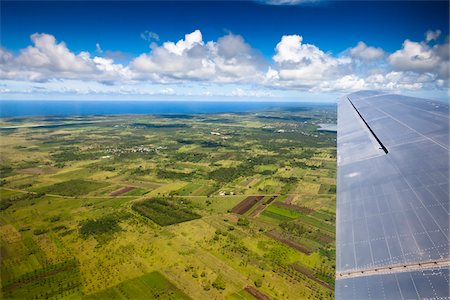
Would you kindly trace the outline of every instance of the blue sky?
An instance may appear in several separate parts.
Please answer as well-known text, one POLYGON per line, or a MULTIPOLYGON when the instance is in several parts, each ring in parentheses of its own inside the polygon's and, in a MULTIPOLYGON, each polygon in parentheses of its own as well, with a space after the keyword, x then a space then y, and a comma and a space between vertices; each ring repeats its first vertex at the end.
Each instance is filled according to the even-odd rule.
POLYGON ((347 91, 376 88, 441 98, 447 97, 448 77, 448 1, 318 1, 293 5, 270 5, 261 1, 198 2, 112 1, 1 1, 1 32, 0 89, 9 99, 105 99, 109 97, 137 99, 186 98, 224 99, 228 98, 253 99, 281 98, 291 100, 300 100, 306 97, 325 100, 347 91))

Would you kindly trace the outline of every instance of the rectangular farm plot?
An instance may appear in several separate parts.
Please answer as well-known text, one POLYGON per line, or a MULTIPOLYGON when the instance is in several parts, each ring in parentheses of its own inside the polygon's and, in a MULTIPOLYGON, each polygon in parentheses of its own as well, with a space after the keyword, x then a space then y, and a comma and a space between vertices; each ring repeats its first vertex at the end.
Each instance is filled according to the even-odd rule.
POLYGON ((41 269, 37 269, 31 272, 18 277, 13 280, 3 283, 2 291, 5 299, 48 299, 63 294, 76 298, 80 298, 81 278, 78 263, 76 260, 72 259, 56 264, 45 266, 41 269))
POLYGON ((40 188, 36 192, 41 192, 49 194, 55 194, 65 196, 79 196, 88 194, 93 191, 107 186, 107 184, 101 182, 87 181, 79 179, 74 179, 67 181, 62 182, 49 186, 40 188))
POLYGON ((273 196, 268 199, 261 205, 260 205, 253 210, 250 214, 250 215, 248 216, 253 218, 257 216, 269 205, 277 198, 277 196, 273 196))
POLYGON ((253 207, 253 206, 264 198, 264 196, 249 196, 242 201, 231 210, 234 213, 242 215, 244 214, 253 207))
POLYGON ((267 207, 264 211, 259 214, 259 217, 267 221, 269 221, 275 223, 275 224, 283 222, 288 221, 302 217, 304 214, 300 212, 290 208, 286 207, 287 208, 277 205, 280 203, 276 202, 271 205, 267 207))
POLYGON ((125 187, 123 187, 110 193, 109 195, 112 196, 118 196, 126 193, 131 191, 135 189, 135 187, 129 186, 125 187))
POLYGON ((163 275, 156 271, 144 275, 121 283, 98 293, 88 296, 87 299, 191 299, 184 292, 179 289, 163 275))
POLYGON ((132 207, 135 211, 144 216, 150 219, 156 223, 161 226, 166 226, 179 223, 188 221, 200 218, 201 216, 191 210, 189 206, 185 204, 185 200, 179 199, 175 200, 171 200, 163 198, 153 198, 142 201, 134 203, 132 207))

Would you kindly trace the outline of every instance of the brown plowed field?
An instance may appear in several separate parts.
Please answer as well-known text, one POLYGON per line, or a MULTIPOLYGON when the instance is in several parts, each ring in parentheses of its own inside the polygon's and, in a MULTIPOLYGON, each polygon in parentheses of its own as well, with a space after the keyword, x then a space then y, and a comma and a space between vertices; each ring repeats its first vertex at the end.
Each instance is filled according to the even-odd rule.
POLYGON ((265 197, 263 196, 249 196, 235 206, 231 211, 234 213, 242 215, 243 214, 246 212, 257 203, 263 199, 265 197))
POLYGON ((313 276, 312 272, 308 269, 297 264, 293 264, 289 266, 296 271, 304 275, 310 279, 331 290, 334 288, 327 283, 313 276))
POLYGON ((264 203, 267 205, 268 205, 274 201, 277 197, 278 196, 273 196, 264 203))
POLYGON ((255 209, 249 216, 249 217, 253 217, 252 218, 257 216, 271 203, 277 198, 277 196, 273 196, 264 203, 255 209))
POLYGON ((270 232, 266 232, 266 235, 273 239, 274 239, 298 251, 309 255, 309 254, 313 253, 310 250, 303 246, 293 242, 290 240, 282 237, 281 234, 275 231, 268 231, 270 232))
POLYGON ((125 193, 130 191, 134 189, 135 189, 135 187, 129 186, 125 187, 124 187, 120 189, 110 193, 109 195, 112 196, 118 196, 125 193))
POLYGON ((259 300, 268 300, 272 299, 254 287, 250 286, 247 286, 243 289, 252 295, 254 297, 259 300))

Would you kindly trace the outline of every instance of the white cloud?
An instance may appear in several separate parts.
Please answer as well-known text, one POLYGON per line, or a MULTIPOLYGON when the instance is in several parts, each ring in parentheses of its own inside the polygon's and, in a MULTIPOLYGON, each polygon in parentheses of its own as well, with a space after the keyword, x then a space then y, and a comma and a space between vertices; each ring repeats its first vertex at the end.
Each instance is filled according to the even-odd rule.
MULTIPOLYGON (((149 52, 129 58, 129 62, 121 64, 115 61, 128 61, 123 57, 109 55, 110 51, 102 49, 100 44, 96 44, 96 55, 83 51, 75 54, 64 42, 60 42, 50 34, 36 33, 31 36, 32 45, 22 49, 16 55, 0 46, 0 79, 2 91, 9 94, 48 95, 52 93, 82 95, 137 95, 142 97, 158 95, 173 97, 192 96, 249 97, 259 98, 286 95, 292 97, 303 92, 322 93, 346 92, 362 89, 374 89, 400 91, 413 90, 445 90, 449 83, 449 47, 448 38, 443 44, 427 42, 439 38, 438 31, 427 34, 423 42, 404 41, 402 48, 389 55, 383 49, 368 46, 362 41, 338 55, 324 51, 316 45, 304 43, 301 35, 284 35, 275 47, 272 59, 266 59, 241 36, 229 33, 215 40, 205 41, 199 29, 176 41, 166 41, 159 45, 152 43, 149 52)), ((147 39, 156 39, 147 31, 147 39)))
POLYGON ((30 46, 25 49, 21 50, 20 54, 16 59, 17 63, 21 65, 42 70, 43 69, 55 72, 68 72, 85 73, 92 72, 93 68, 86 59, 83 52, 78 55, 76 55, 67 48, 64 42, 57 43, 53 35, 45 34, 40 34, 36 33, 30 36, 34 46, 30 46))
POLYGON ((5 49, 1 47, 0 48, 0 63, 3 64, 9 63, 13 58, 13 55, 5 49))
POLYGON ((381 59, 384 55, 384 50, 380 48, 371 47, 366 45, 364 42, 360 41, 355 47, 350 49, 350 54, 354 57, 364 60, 372 60, 381 59))
POLYGON ((103 52, 103 51, 99 43, 96 43, 96 51, 98 54, 102 54, 103 52))
POLYGON ((145 40, 146 41, 150 41, 154 40, 155 41, 159 41, 160 39, 159 35, 157 33, 150 31, 147 30, 140 34, 141 39, 145 40))
POLYGON ((437 44, 432 47, 424 42, 416 42, 405 39, 402 49, 398 50, 389 56, 388 60, 394 69, 402 71, 411 71, 420 73, 429 72, 438 74, 441 78, 448 78, 449 66, 449 46, 448 41, 444 44, 441 45, 437 44))
POLYGON ((175 42, 164 42, 162 46, 153 45, 151 52, 142 54, 136 58, 130 63, 130 67, 136 74, 137 78, 150 78, 153 80, 163 82, 170 82, 174 80, 197 80, 219 82, 224 82, 245 81, 258 75, 263 76, 259 69, 261 63, 263 62, 255 50, 248 45, 241 36, 230 34, 218 39, 217 42, 213 41, 204 42, 200 31, 197 30, 189 34, 186 34, 184 39, 175 42))
POLYGON ((163 48, 165 48, 168 52, 182 56, 183 52, 191 49, 195 46, 198 45, 203 46, 204 44, 202 38, 202 34, 199 29, 194 31, 194 32, 185 35, 185 39, 179 40, 176 44, 172 42, 166 42, 163 44, 163 48))
MULTIPOLYGON (((70 51, 64 42, 58 43, 53 35, 36 33, 30 36, 34 45, 21 50, 19 54, 15 56, 3 49, 0 52, 0 78, 29 80, 32 81, 44 81, 52 79, 59 79, 63 78, 70 79, 96 80, 105 82, 109 81, 122 80, 131 78, 131 74, 127 68, 120 64, 115 64, 112 59, 108 59, 96 56, 92 59, 89 52, 83 51, 77 54, 70 51)), ((101 50, 100 46, 97 42, 96 48, 101 50)))
POLYGON ((270 81, 277 80, 279 85, 311 88, 317 84, 324 81, 333 80, 345 75, 351 62, 351 58, 345 57, 337 58, 321 50, 315 45, 302 43, 303 39, 302 36, 296 35, 283 36, 276 48, 276 54, 272 57, 276 64, 275 68, 266 73, 266 78, 270 81))
POLYGON ((425 40, 427 43, 431 41, 436 40, 440 37, 441 33, 441 31, 440 30, 432 31, 430 30, 425 33, 425 40))
POLYGON ((351 74, 353 75, 346 75, 335 80, 325 81, 321 82, 317 85, 312 88, 312 91, 326 92, 333 91, 348 91, 346 92, 356 91, 369 88, 364 79, 358 77, 358 76, 351 74))

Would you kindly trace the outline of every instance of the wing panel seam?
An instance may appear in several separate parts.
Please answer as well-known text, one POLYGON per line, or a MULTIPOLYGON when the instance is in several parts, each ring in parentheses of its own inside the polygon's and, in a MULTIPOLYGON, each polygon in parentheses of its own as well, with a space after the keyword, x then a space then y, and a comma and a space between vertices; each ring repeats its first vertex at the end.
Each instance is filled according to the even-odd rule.
POLYGON ((366 126, 372 134, 379 144, 381 148, 385 153, 386 154, 388 154, 388 150, 387 149, 369 125, 358 110, 350 99, 351 98, 347 97, 348 100, 355 110, 366 126))
POLYGON ((341 272, 336 274, 336 280, 350 278, 366 276, 385 274, 398 273, 404 272, 417 271, 431 269, 439 267, 450 267, 450 259, 446 259, 439 260, 433 261, 423 262, 419 262, 407 264, 392 265, 390 266, 366 269, 356 271, 346 272, 341 272))

